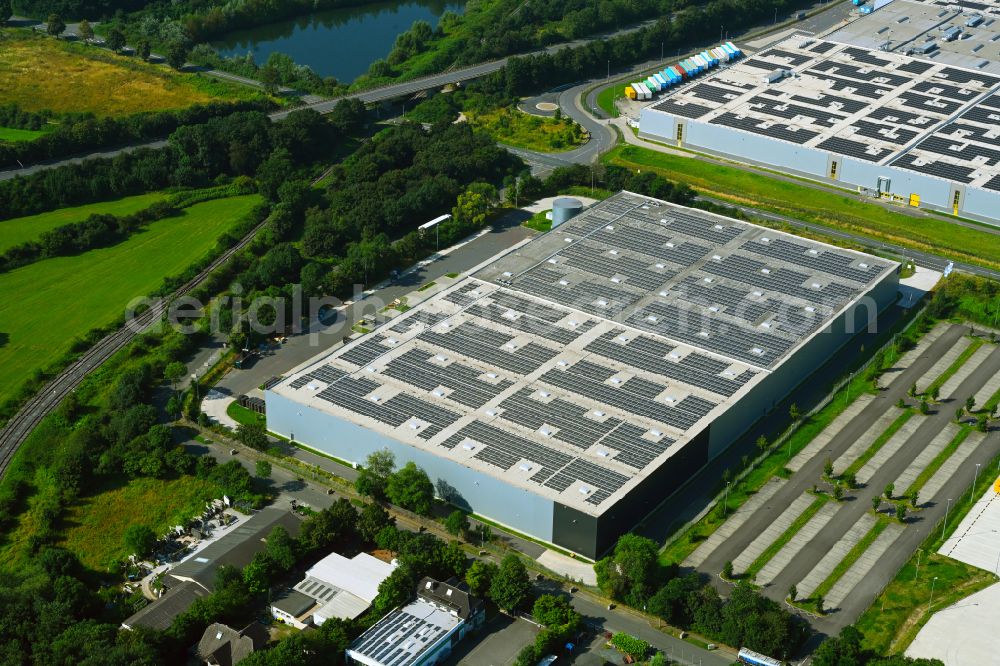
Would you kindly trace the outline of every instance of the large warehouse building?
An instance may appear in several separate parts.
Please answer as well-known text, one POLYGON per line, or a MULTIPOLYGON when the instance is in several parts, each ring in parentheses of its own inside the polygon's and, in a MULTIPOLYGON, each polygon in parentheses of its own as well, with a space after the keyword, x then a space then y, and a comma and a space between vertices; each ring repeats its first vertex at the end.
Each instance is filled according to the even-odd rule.
POLYGON ((897 263, 623 191, 493 262, 356 341, 321 355, 266 392, 268 428, 344 460, 362 462, 371 452, 388 447, 400 462, 414 461, 427 471, 445 499, 514 529, 589 557, 598 556, 814 371, 854 333, 897 299, 897 263))
POLYGON ((640 112, 640 136, 705 152, 721 154, 820 180, 863 188, 874 195, 1000 224, 1000 8, 979 2, 957 4, 896 0, 824 37, 793 36, 711 76, 693 82, 645 108, 640 112))

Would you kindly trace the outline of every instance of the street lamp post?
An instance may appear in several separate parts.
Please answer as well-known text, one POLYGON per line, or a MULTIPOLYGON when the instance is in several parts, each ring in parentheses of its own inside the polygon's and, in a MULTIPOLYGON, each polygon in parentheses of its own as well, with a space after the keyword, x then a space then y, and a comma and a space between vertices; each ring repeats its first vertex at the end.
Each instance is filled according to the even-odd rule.
POLYGON ((923 549, 919 547, 918 552, 918 556, 916 566, 916 571, 914 580, 915 582, 918 578, 919 574, 920 558, 923 551, 923 549))
POLYGON ((945 530, 947 525, 950 506, 952 499, 948 497, 946 508, 946 514, 944 522, 942 526, 942 534, 941 538, 944 539, 945 530))
POLYGON ((191 377, 192 381, 196 394, 196 402, 200 401, 198 381, 197 374, 192 373, 191 377))
POLYGON ((976 463, 975 468, 974 483, 970 491, 970 502, 974 501, 974 497, 977 481, 978 483, 978 475, 981 464, 976 463))
POLYGON ((731 482, 727 481, 726 489, 724 497, 724 516, 728 515, 728 493, 731 482))

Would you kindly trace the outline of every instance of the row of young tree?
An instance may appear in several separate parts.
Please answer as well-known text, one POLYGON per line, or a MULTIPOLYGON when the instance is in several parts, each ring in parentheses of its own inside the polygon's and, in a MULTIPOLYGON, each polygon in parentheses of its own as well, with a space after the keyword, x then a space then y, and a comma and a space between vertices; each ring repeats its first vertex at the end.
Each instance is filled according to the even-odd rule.
POLYGON ((273 103, 262 101, 217 102, 193 106, 183 110, 140 113, 121 118, 107 117, 99 118, 91 114, 58 114, 24 113, 13 103, 0 109, 0 125, 10 127, 22 127, 26 129, 41 129, 47 123, 53 123, 53 128, 32 141, 0 143, 0 169, 70 156, 118 146, 123 146, 165 137, 181 126, 203 123, 212 118, 229 115, 238 111, 271 110, 273 103), (3 122, 8 117, 11 123, 3 122))

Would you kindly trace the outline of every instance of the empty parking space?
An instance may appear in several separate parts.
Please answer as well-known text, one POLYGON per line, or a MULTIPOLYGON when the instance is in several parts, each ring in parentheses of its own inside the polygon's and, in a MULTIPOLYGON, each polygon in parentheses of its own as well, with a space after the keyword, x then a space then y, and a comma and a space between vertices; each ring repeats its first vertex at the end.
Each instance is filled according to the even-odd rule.
POLYGON ((839 539, 797 586, 798 595, 802 598, 809 598, 820 584, 829 577, 840 562, 847 554, 875 524, 876 520, 872 515, 864 514, 860 518, 841 539, 839 539))
POLYGON ((961 385, 976 369, 982 365, 993 352, 995 348, 991 345, 983 345, 974 352, 952 376, 941 385, 940 392, 940 396, 944 398, 957 398, 964 401, 965 396, 955 396, 955 392, 961 385))
POLYGON ((900 375, 923 355, 934 342, 949 328, 948 324, 940 323, 923 336, 917 346, 905 353, 900 358, 890 369, 883 373, 881 382, 883 386, 890 386, 900 375))
POLYGON ((874 396, 870 394, 863 394, 854 401, 801 451, 790 461, 786 467, 793 472, 797 472, 805 464, 823 450, 844 427, 853 420, 874 400, 874 396))
POLYGON ((918 391, 922 392, 956 361, 971 343, 970 338, 963 337, 958 340, 937 360, 931 368, 926 371, 916 383, 918 391))
POLYGON ((900 451, 910 438, 925 421, 923 417, 915 416, 904 423, 861 468, 856 475, 860 483, 867 484, 874 474, 879 470, 895 455, 900 451))
POLYGON ((816 499, 808 494, 801 495, 790 505, 756 538, 747 546, 733 562, 735 572, 745 572, 750 565, 773 543, 779 538, 806 509, 816 499))
POLYGON ((1000 390, 1000 373, 999 373, 992 376, 990 380, 978 391, 976 393, 974 397, 976 406, 982 407, 990 398, 1000 390))
POLYGON ((772 479, 738 509, 734 513, 727 521, 717 529, 683 562, 683 566, 696 567, 700 566, 711 553, 734 534, 744 523, 748 517, 765 504, 786 482, 781 479, 772 479))
POLYGON ((756 584, 763 586, 767 586, 777 577, 815 536, 819 534, 836 513, 841 505, 831 502, 826 504, 803 526, 791 541, 787 544, 768 562, 761 568, 756 577, 756 584))
MULTIPOLYGON (((984 433, 973 432, 969 435, 955 451, 930 478, 921 490, 921 494, 925 500, 935 499, 945 484, 974 454, 978 446, 984 439, 984 433)), ((970 469, 969 474, 970 482, 974 472, 970 469)), ((942 497, 935 501, 943 501, 942 497)))
POLYGON ((470 637, 456 646, 456 650, 445 663, 450 666, 508 666, 514 662, 519 651, 534 640, 539 630, 536 626, 522 619, 512 619, 504 615, 499 615, 490 622, 478 636, 470 637))
POLYGON ((934 437, 934 438, 920 453, 917 457, 897 478, 894 483, 896 493, 902 495, 914 482, 920 474, 947 446, 955 437, 959 431, 959 426, 950 423, 934 437))
POLYGON ((838 608, 850 592, 868 576, 878 563, 882 557, 899 537, 905 528, 898 524, 889 524, 841 577, 832 587, 826 597, 827 607, 832 608, 838 608))
POLYGON ((867 450, 882 433, 900 416, 901 412, 894 408, 890 408, 880 415, 876 421, 840 456, 834 462, 834 472, 841 472, 848 467, 867 450))

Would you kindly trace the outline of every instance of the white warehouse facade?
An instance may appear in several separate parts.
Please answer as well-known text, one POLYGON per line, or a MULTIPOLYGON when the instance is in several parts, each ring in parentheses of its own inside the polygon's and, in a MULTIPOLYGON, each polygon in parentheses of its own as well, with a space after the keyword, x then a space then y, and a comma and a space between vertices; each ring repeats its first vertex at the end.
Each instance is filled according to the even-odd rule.
POLYGON ((319 451, 359 464, 371 453, 388 447, 400 464, 411 460, 426 470, 444 499, 512 529, 591 558, 598 557, 826 361, 842 345, 897 299, 897 263, 623 191, 497 260, 355 341, 320 355, 266 392, 268 429, 319 451))

